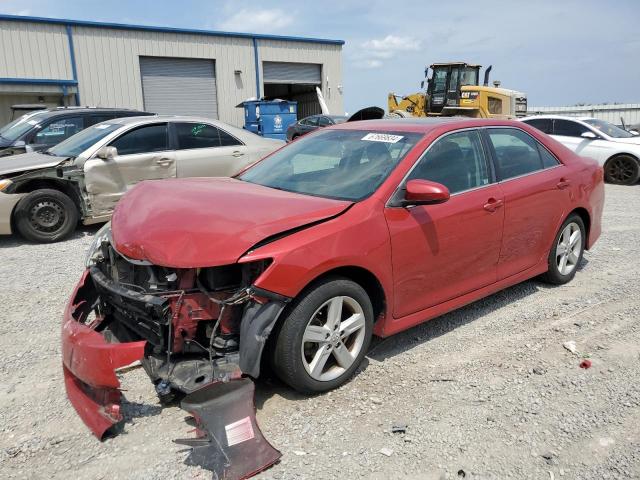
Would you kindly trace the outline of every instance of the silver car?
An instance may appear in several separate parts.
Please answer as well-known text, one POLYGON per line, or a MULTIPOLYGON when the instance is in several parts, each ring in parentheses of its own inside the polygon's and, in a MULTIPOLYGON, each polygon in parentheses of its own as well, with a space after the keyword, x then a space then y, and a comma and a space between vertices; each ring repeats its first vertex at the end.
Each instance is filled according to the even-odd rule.
POLYGON ((11 234, 13 225, 26 239, 38 242, 53 242, 68 236, 81 220, 85 225, 109 220, 117 202, 125 192, 141 181, 182 177, 207 176, 231 176, 284 144, 281 140, 267 139, 215 120, 183 116, 124 117, 87 128, 45 152, 35 152, 0 158, 0 234, 11 234))

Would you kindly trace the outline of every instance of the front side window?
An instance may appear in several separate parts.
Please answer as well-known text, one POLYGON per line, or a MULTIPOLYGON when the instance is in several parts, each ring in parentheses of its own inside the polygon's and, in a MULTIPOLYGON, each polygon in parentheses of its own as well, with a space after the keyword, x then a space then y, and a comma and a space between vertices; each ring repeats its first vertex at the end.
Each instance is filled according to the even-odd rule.
POLYGON ((309 117, 304 119, 300 122, 302 125, 311 126, 317 126, 318 124, 318 117, 309 117))
POLYGON ((47 153, 57 156, 64 157, 76 157, 89 148, 113 132, 121 127, 121 125, 114 124, 102 123, 83 130, 77 134, 49 149, 47 153))
POLYGON ((418 162, 407 178, 407 180, 418 179, 433 181, 445 185, 452 194, 482 186, 490 183, 489 171, 479 134, 476 130, 470 130, 447 135, 435 142, 418 162))
POLYGON ((490 128, 487 131, 496 155, 498 175, 500 180, 504 180, 537 171, 543 168, 542 161, 538 147, 538 142, 528 134, 520 130, 511 128, 490 128))
POLYGON ((422 134, 402 132, 378 132, 346 130, 324 130, 311 136, 305 136, 273 154, 246 171, 238 179, 277 189, 317 196, 355 201, 368 197, 380 186, 396 166, 421 138, 422 134))
POLYGON ((537 119, 530 119, 523 122, 547 134, 552 134, 552 119, 539 118, 537 119))
POLYGON ((52 120, 52 122, 45 126, 34 135, 31 140, 30 143, 38 145, 55 145, 77 133, 84 129, 83 117, 79 116, 77 117, 70 117, 52 120))
POLYGON ((179 150, 220 147, 220 136, 218 128, 209 124, 201 123, 175 123, 179 150))
POLYGON ((555 135, 575 137, 580 137, 584 133, 590 130, 576 122, 568 120, 564 120, 556 119, 554 121, 553 132, 555 135))
POLYGON ((585 119, 584 122, 588 124, 607 135, 614 138, 632 138, 635 136, 629 132, 610 123, 602 120, 594 119, 585 119))
POLYGON ((119 155, 128 155, 145 153, 149 153, 168 150, 167 123, 140 127, 125 133, 110 144, 117 149, 119 155))

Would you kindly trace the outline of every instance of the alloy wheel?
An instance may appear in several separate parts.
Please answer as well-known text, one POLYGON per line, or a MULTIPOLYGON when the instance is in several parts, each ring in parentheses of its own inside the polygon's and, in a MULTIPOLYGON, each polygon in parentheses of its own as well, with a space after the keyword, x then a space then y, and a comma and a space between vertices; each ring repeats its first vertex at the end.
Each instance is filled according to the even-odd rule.
POLYGON ((627 184, 635 180, 636 170, 633 164, 634 160, 627 158, 622 157, 618 158, 614 158, 610 160, 607 166, 607 174, 609 178, 617 183, 623 184, 627 184))
POLYGON ((366 334, 364 312, 362 306, 354 299, 348 296, 336 296, 323 303, 312 316, 303 334, 301 349, 302 361, 306 371, 314 379, 318 381, 329 381, 338 377, 351 367, 362 350, 366 334))
POLYGON ((582 233, 578 223, 570 222, 563 230, 558 240, 556 251, 556 263, 558 270, 561 275, 568 275, 576 268, 580 258, 582 247, 582 233))

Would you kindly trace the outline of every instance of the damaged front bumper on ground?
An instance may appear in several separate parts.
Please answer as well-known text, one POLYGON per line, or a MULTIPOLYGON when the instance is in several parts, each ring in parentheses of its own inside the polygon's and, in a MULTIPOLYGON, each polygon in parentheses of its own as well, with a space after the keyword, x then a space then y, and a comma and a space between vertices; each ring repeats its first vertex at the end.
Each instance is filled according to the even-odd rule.
POLYGON ((199 465, 214 472, 214 478, 246 478, 275 463, 281 455, 263 437, 256 422, 253 400, 254 384, 246 375, 258 376, 262 352, 269 334, 288 298, 250 286, 228 291, 209 291, 216 281, 196 269, 175 271, 131 264, 122 265, 126 261, 110 250, 111 263, 88 268, 81 278, 65 311, 62 332, 63 369, 68 397, 81 418, 100 440, 122 419, 120 383, 114 371, 140 360, 152 380, 161 399, 182 399, 181 407, 193 415, 196 425, 196 438, 176 441, 193 447, 186 464, 199 465), (169 281, 155 293, 147 288, 162 283, 162 276, 169 281))

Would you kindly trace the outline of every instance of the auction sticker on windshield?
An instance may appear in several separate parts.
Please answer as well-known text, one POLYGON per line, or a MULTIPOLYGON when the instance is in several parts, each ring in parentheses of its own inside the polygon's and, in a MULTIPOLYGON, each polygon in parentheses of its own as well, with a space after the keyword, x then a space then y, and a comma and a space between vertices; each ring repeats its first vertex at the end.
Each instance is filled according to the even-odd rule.
POLYGON ((393 144, 405 137, 402 136, 389 134, 379 133, 369 133, 363 137, 362 140, 378 142, 391 143, 393 144))

